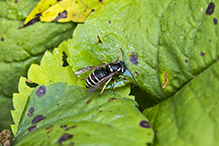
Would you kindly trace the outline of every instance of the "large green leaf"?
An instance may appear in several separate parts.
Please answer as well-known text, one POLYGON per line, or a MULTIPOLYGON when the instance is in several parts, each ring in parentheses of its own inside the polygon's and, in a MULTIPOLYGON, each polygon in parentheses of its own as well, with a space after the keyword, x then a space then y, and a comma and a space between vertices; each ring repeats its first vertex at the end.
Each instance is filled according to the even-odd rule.
MULTIPOLYGON (((28 1, 22 0, 1 0, 0 3, 1 8, 0 11, 0 27, 1 25, 0 34, 0 47, 1 51, 0 56, 0 75, 0 98, 8 98, 7 103, 0 99, 0 105, 9 103, 11 99, 13 93, 18 91, 17 87, 20 76, 26 76, 29 67, 31 63, 39 63, 43 53, 46 51, 44 50, 52 49, 56 46, 62 41, 66 39, 71 37, 76 24, 70 23, 63 24, 47 23, 39 23, 34 26, 28 28, 22 29, 18 29, 19 26, 21 26, 24 20, 39 0, 32 0, 28 1)), ((1 114, 0 115, 0 131, 5 128, 9 128, 9 125, 12 123, 11 119, 7 126, 5 124, 5 114, 1 114)), ((11 108, 7 108, 6 110, 9 118, 11 108)), ((11 105, 7 107, 12 107, 11 105)))
MULTIPOLYGON (((180 26, 168 27, 173 21, 168 10, 163 17, 166 22, 163 28, 169 31, 169 39, 164 40, 166 45, 172 45, 176 46, 176 49, 172 50, 162 47, 161 53, 166 53, 161 58, 162 62, 160 67, 166 70, 170 70, 168 74, 170 82, 166 89, 166 94, 171 95, 173 91, 178 91, 167 100, 162 102, 152 108, 144 110, 144 114, 149 118, 152 123, 153 127, 156 131, 155 145, 172 146, 195 146, 193 145, 204 146, 208 145, 217 146, 219 142, 218 138, 219 130, 218 126, 219 124, 219 109, 218 105, 219 99, 218 93, 219 87, 219 63, 218 59, 219 55, 218 42, 219 29, 217 25, 217 21, 219 14, 219 1, 207 4, 203 3, 193 5, 189 4, 190 7, 183 7, 186 12, 190 11, 193 17, 187 16, 188 21, 184 21, 178 24, 180 26), (177 36, 172 32, 178 29, 185 29, 185 34, 182 34, 183 38, 176 43, 171 40, 177 36), (186 30, 184 25, 190 25, 194 25, 195 30, 190 29, 186 30), (177 86, 181 82, 185 82, 183 87, 177 90, 177 86), (195 25, 194 20, 199 20, 198 25, 195 25), (199 7, 200 9, 196 9, 198 5, 204 5, 199 7), (187 80, 188 74, 190 74, 189 80, 187 80), (184 48, 180 46, 184 44, 184 48), (179 72, 181 67, 182 72, 179 72)), ((183 3, 170 3, 169 8, 180 11, 182 6, 187 5, 183 3)), ((182 18, 186 16, 183 14, 182 18)))
POLYGON ((48 86, 41 86, 34 90, 29 97, 21 119, 16 137, 14 143, 16 146, 21 145, 72 145, 76 144, 79 145, 105 145, 109 144, 114 145, 145 145, 145 143, 150 143, 153 139, 153 132, 146 118, 140 113, 136 107, 136 102, 130 99, 122 97, 120 94, 116 94, 109 90, 105 92, 104 96, 98 98, 98 92, 86 93, 86 89, 82 87, 72 86, 68 86, 64 83, 55 83, 48 86))
POLYGON ((200 74, 194 79, 186 85, 179 91, 173 96, 167 100, 151 108, 144 111, 144 113, 149 119, 151 123, 152 121, 152 126, 156 132, 156 137, 155 144, 163 146, 185 146, 183 145, 190 146, 204 146, 209 145, 214 146, 218 145, 219 141, 218 137, 219 131, 218 124, 219 126, 219 105, 218 107, 219 99, 218 95, 219 83, 219 63, 218 61, 212 65, 200 74))

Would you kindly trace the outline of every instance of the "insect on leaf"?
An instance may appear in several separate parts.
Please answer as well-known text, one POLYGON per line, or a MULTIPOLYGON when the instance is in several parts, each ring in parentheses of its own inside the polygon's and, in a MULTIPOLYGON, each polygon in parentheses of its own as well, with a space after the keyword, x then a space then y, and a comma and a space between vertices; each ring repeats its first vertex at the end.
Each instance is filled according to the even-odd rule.
POLYGON ((78 22, 84 22, 87 17, 94 11, 98 10, 105 3, 110 0, 85 0, 81 1, 77 0, 41 0, 29 15, 26 19, 24 23, 20 28, 26 27, 35 23, 39 21, 46 22, 67 22, 71 21, 78 22))

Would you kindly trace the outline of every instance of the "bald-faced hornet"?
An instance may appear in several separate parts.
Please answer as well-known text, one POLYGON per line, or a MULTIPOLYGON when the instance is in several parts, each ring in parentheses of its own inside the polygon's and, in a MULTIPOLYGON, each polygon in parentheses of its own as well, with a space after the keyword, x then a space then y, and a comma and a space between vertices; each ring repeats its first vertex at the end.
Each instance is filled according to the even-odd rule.
MULTIPOLYGON (((78 75, 79 75, 91 70, 95 70, 89 74, 88 77, 81 79, 86 79, 86 87, 90 89, 86 92, 88 93, 97 90, 104 82, 105 84, 99 96, 101 96, 108 83, 110 82, 113 77, 114 76, 121 77, 125 78, 123 76, 119 76, 119 73, 123 73, 127 70, 128 70, 132 77, 135 83, 136 84, 137 84, 135 78, 131 72, 128 69, 125 64, 124 59, 124 54, 122 49, 120 47, 122 54, 122 61, 118 61, 119 59, 119 55, 118 58, 110 63, 107 63, 102 60, 102 57, 101 60, 104 64, 95 66, 90 66, 82 68, 78 70, 73 74, 78 75)), ((115 88, 115 83, 116 81, 114 79, 114 83, 113 88, 115 88)))

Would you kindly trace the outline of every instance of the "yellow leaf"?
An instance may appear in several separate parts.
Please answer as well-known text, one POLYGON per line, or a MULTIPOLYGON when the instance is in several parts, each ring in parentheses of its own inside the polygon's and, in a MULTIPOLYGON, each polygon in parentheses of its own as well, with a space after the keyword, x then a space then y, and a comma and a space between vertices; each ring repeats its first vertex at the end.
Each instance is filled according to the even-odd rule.
POLYGON ((25 21, 23 25, 20 28, 29 26, 39 21, 46 22, 67 22, 71 21, 76 22, 84 22, 87 17, 94 11, 100 9, 103 4, 109 1, 110 0, 41 0, 33 10, 28 16, 25 21))

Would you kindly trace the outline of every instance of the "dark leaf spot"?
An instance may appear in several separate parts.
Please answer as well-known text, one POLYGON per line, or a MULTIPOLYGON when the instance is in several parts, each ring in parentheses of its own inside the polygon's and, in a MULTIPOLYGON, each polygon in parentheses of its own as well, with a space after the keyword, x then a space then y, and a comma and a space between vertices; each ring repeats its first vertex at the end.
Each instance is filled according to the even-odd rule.
POLYGON ((102 2, 104 0, 99 0, 99 2, 102 2))
POLYGON ((112 102, 113 100, 117 100, 119 99, 112 97, 114 98, 110 98, 108 101, 108 102, 112 102))
POLYGON ((79 3, 77 1, 74 3, 79 3))
POLYGON ((94 100, 92 98, 90 99, 85 103, 88 104, 90 103, 94 100))
POLYGON ((68 56, 67 55, 63 50, 62 55, 63 53, 62 58, 63 63, 62 66, 64 67, 69 66, 68 62, 67 61, 68 56))
POLYGON ((64 11, 59 13, 58 16, 51 22, 57 22, 61 19, 67 18, 67 11, 65 9, 64 11))
POLYGON ((138 63, 138 57, 133 51, 131 55, 129 58, 130 60, 133 65, 137 65, 138 63))
POLYGON ((64 128, 68 127, 66 126, 68 125, 62 125, 59 127, 64 128))
POLYGON ((102 42, 98 34, 97 36, 98 40, 99 41, 97 42, 102 44, 102 42))
POLYGON ((73 135, 72 134, 64 133, 58 140, 58 142, 61 146, 62 144, 62 142, 67 140, 73 138, 73 135))
POLYGON ((33 124, 37 123, 46 118, 45 116, 41 115, 37 115, 33 118, 32 123, 33 124))
POLYGON ((36 125, 35 125, 33 126, 32 126, 28 128, 28 132, 32 131, 36 129, 36 125))
POLYGON ((185 63, 188 63, 188 61, 189 60, 185 59, 185 63))
POLYGON ((78 126, 76 125, 69 127, 64 130, 67 131, 73 128, 76 128, 78 126))
POLYGON ((61 0, 57 0, 57 2, 63 1, 61 0))
POLYGON ((214 12, 215 4, 211 2, 208 6, 207 10, 206 11, 207 16, 208 15, 212 15, 214 12))
POLYGON ((155 136, 156 135, 158 131, 156 129, 154 132, 155 136))
POLYGON ((139 125, 144 128, 151 128, 150 123, 147 121, 143 120, 141 121, 140 121, 139 125))
POLYGON ((16 44, 19 45, 19 42, 16 44))
POLYGON ((52 130, 53 132, 53 129, 49 129, 47 132, 48 135, 52 130))
POLYGON ((28 110, 28 114, 27 112, 28 117, 34 116, 33 115, 34 110, 35 111, 34 107, 30 107, 28 110))
POLYGON ((59 104, 56 105, 59 106, 59 104))
POLYGON ((217 102, 215 102, 215 105, 217 105, 217 102))
POLYGON ((203 58, 205 55, 205 53, 201 52, 200 54, 203 58))
POLYGON ((72 142, 69 144, 71 146, 75 144, 76 143, 72 142))
POLYGON ((108 111, 111 113, 113 111, 108 111))
POLYGON ((48 130, 54 127, 54 125, 50 125, 50 126, 45 129, 48 130))
POLYGON ((19 2, 17 1, 19 0, 15 0, 15 3, 19 2))
POLYGON ((19 29, 22 28, 32 25, 37 22, 41 20, 40 19, 41 13, 35 15, 36 17, 32 19, 27 23, 23 25, 20 27, 19 28, 19 29), (39 15, 40 15, 40 16, 39 17, 39 15))
POLYGON ((40 86, 36 92, 36 95, 39 97, 43 97, 46 93, 46 89, 44 85, 43 85, 41 86, 40 86))
POLYGON ((92 9, 91 12, 94 12, 95 10, 96 9, 92 9))
POLYGON ((49 8, 50 7, 53 5, 49 4, 49 8))
POLYGON ((109 20, 109 24, 111 24, 111 20, 109 20))
POLYGON ((85 136, 90 137, 90 135, 88 134, 85 136))
POLYGON ((98 112, 101 113, 103 111, 101 110, 98 112))
POLYGON ((211 42, 211 39, 209 39, 209 42, 211 42))
POLYGON ((3 38, 2 36, 1 41, 4 42, 4 37, 3 38))
POLYGON ((136 76, 137 74, 138 76, 138 72, 134 72, 136 76))
POLYGON ((217 25, 218 21, 216 18, 213 18, 214 24, 217 25))

